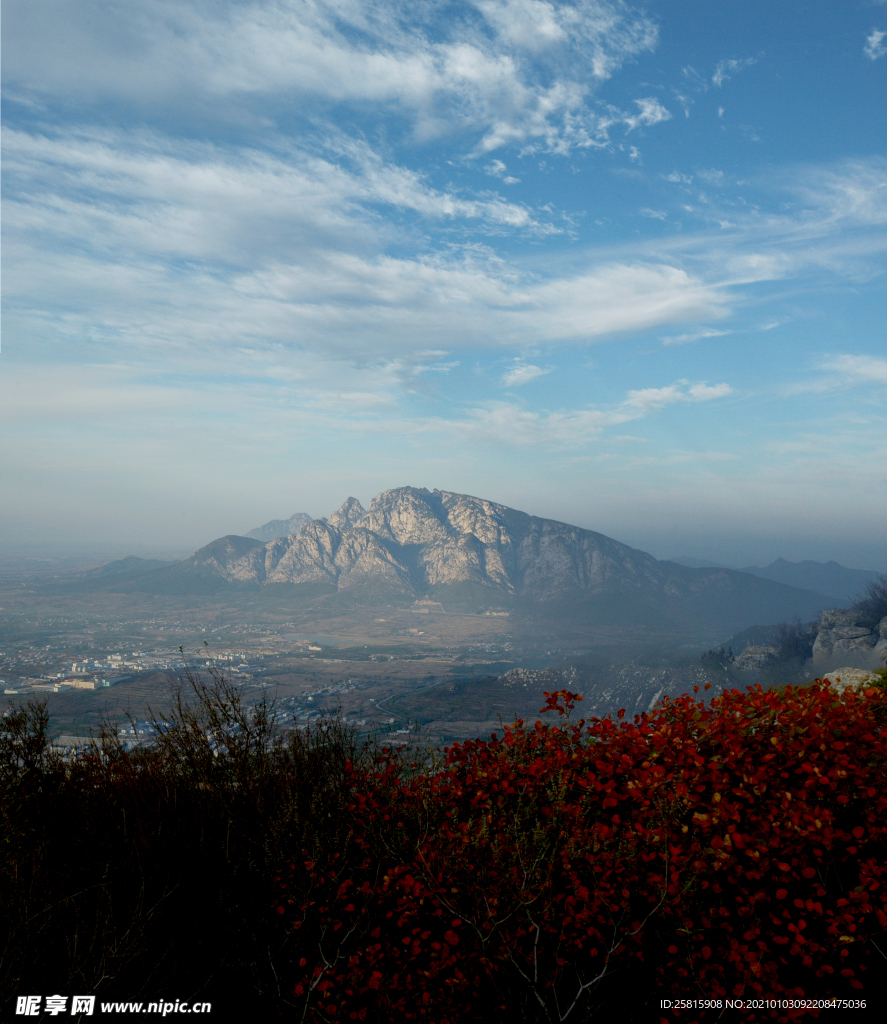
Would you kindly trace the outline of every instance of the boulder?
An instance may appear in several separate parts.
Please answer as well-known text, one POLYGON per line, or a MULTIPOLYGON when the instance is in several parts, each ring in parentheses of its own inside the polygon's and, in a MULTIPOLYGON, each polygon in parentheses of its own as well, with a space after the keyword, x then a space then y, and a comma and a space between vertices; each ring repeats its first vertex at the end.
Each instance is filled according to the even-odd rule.
POLYGON ((847 662, 856 662, 858 667, 875 667, 882 664, 887 656, 887 616, 874 626, 861 621, 862 613, 855 609, 830 609, 823 613, 813 646, 812 657, 814 666, 847 662))

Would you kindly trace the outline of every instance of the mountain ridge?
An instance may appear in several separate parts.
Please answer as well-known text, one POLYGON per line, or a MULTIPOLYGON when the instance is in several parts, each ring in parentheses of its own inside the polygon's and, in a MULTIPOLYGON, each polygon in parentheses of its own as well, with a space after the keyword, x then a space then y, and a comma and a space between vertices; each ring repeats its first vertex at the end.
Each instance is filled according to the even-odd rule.
MULTIPOLYGON (((738 571, 798 588, 809 590, 835 598, 840 601, 853 601, 859 598, 867 585, 877 581, 881 574, 873 570, 851 569, 832 560, 824 563, 811 560, 793 562, 780 557, 766 566, 755 566, 739 567, 738 571)), ((724 564, 684 555, 669 559, 673 563, 692 568, 735 568, 724 564)))
POLYGON ((742 569, 747 573, 803 589, 811 589, 844 600, 856 600, 868 584, 878 580, 879 574, 875 571, 851 569, 831 560, 825 563, 808 560, 792 562, 782 558, 778 558, 767 566, 763 567, 752 566, 742 569))
POLYGON ((353 497, 326 519, 309 520, 296 533, 266 541, 233 535, 215 540, 181 563, 143 574, 136 588, 153 593, 221 593, 272 587, 294 599, 303 594, 345 597, 359 605, 404 604, 430 597, 452 611, 510 610, 525 621, 532 618, 555 623, 625 623, 658 629, 681 628, 694 621, 736 627, 797 616, 808 620, 833 603, 832 598, 728 569, 694 569, 667 562, 594 531, 532 515, 486 499, 445 491, 403 486, 377 494, 367 510, 353 497))

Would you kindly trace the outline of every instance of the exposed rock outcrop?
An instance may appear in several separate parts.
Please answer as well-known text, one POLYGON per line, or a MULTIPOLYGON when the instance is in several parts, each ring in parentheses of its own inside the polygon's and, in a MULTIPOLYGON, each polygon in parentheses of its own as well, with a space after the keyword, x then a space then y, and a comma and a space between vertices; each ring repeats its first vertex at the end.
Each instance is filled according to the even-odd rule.
POLYGON ((350 529, 360 525, 367 514, 359 500, 353 497, 348 497, 342 506, 329 516, 326 520, 327 524, 340 530, 350 529))
POLYGON ((869 670, 845 666, 829 671, 828 676, 834 690, 838 692, 843 692, 847 690, 860 690, 871 684, 874 674, 869 670))
POLYGON ((858 667, 876 667, 883 664, 887 656, 887 615, 876 626, 866 622, 858 609, 829 609, 823 613, 813 648, 813 666, 827 666, 856 663, 858 667))

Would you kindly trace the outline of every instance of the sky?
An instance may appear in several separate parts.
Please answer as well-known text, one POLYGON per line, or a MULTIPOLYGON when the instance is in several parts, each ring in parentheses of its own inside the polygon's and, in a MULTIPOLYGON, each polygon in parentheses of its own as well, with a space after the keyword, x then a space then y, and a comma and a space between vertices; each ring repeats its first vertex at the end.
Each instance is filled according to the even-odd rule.
POLYGON ((3 333, 0 361, 0 551, 188 552, 217 537, 302 511, 325 516, 352 494, 367 504, 377 492, 404 484, 467 493, 599 531, 662 558, 686 554, 738 565, 807 558, 887 571, 887 3, 868 0, 571 0, 5 0, 2 13, 3 333))

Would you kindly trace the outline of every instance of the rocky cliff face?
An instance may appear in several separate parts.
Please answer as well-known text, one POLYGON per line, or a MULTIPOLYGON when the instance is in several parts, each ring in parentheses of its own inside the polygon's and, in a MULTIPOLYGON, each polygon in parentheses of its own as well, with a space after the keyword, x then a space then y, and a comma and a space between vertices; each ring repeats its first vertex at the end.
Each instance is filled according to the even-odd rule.
POLYGON ((349 497, 338 510, 326 519, 327 524, 340 530, 349 529, 357 526, 366 515, 366 511, 358 500, 353 497, 349 497))
POLYGON ((793 617, 814 618, 829 602, 819 596, 728 569, 694 569, 663 561, 595 532, 530 515, 484 499, 443 491, 403 487, 381 493, 366 511, 354 497, 325 520, 310 521, 297 532, 264 543, 244 538, 221 538, 163 575, 164 587, 174 586, 176 579, 199 581, 200 587, 322 584, 329 591, 346 592, 363 603, 412 600, 429 597, 454 610, 513 609, 531 616, 622 625, 629 623, 667 628, 692 622, 735 627, 793 617))
POLYGON ((830 668, 837 664, 871 668, 880 667, 887 659, 887 615, 876 626, 866 622, 857 609, 829 609, 823 613, 813 647, 813 663, 815 667, 830 668))

